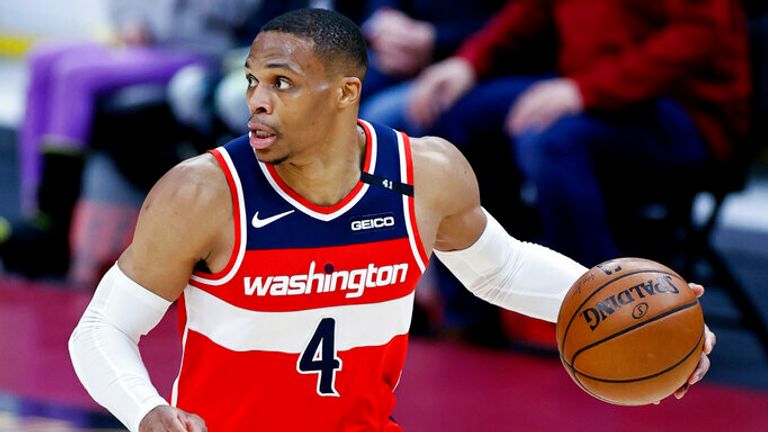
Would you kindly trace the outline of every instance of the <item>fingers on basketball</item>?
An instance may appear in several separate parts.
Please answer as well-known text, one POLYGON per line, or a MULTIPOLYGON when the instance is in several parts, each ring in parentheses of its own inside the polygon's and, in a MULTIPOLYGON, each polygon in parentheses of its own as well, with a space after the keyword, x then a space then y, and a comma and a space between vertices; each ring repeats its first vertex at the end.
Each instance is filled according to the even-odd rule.
POLYGON ((649 260, 636 258, 620 258, 602 263, 586 272, 569 290, 560 309, 556 330, 561 360, 570 376, 584 391, 601 400, 618 405, 644 405, 660 401, 686 386, 699 364, 706 338, 703 315, 696 293, 678 274, 665 266, 649 260))

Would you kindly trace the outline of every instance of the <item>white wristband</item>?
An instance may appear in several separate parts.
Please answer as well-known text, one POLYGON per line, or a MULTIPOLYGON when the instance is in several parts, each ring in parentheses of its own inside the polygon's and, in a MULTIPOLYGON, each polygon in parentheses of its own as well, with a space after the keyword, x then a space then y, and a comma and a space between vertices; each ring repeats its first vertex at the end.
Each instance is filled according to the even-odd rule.
POLYGON ((518 312, 532 317, 555 322, 564 296, 573 283, 588 269, 569 258, 552 250, 537 244, 522 242, 510 236, 504 229, 485 209, 487 223, 483 232, 476 242, 466 249, 454 251, 434 251, 436 255, 466 288, 482 299, 506 309, 518 312))
POLYGON ((132 432, 138 432, 141 420, 154 407, 168 404, 151 384, 147 371, 141 359, 137 345, 140 337, 147 334, 161 319, 171 303, 139 285, 126 276, 116 264, 103 277, 91 301, 69 340, 69 350, 76 374, 94 400, 106 408, 132 432))

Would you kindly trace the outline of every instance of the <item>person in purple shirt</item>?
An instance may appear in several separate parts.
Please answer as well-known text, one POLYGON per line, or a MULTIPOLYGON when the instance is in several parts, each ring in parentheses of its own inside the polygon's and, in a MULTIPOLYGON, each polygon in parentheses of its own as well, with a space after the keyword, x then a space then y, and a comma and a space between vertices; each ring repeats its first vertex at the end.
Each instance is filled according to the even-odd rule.
POLYGON ((115 36, 112 44, 89 42, 48 42, 35 47, 29 55, 29 83, 26 100, 26 110, 19 136, 22 208, 28 215, 26 219, 10 224, 4 220, 0 221, 0 253, 5 269, 33 276, 65 273, 68 266, 68 234, 72 210, 79 195, 84 153, 88 146, 99 98, 116 90, 137 84, 167 82, 177 70, 186 65, 211 61, 233 46, 233 29, 242 24, 250 9, 260 4, 261 0, 173 1, 164 2, 125 0, 110 0, 108 5, 115 36))

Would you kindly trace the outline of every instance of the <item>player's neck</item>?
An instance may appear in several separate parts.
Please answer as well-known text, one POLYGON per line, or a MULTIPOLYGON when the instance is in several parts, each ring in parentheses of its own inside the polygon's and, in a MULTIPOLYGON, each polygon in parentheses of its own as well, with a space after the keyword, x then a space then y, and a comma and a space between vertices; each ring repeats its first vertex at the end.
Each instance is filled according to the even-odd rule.
POLYGON ((277 165, 276 169, 282 180, 303 197, 314 204, 325 206, 331 206, 342 200, 356 185, 359 180, 366 149, 366 135, 360 126, 353 128, 347 128, 333 138, 324 140, 327 144, 321 147, 316 147, 317 151, 305 160, 297 160, 277 165))

